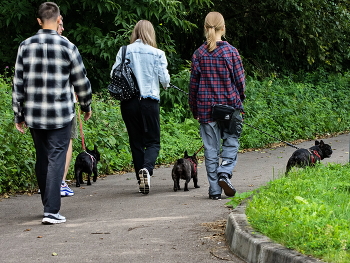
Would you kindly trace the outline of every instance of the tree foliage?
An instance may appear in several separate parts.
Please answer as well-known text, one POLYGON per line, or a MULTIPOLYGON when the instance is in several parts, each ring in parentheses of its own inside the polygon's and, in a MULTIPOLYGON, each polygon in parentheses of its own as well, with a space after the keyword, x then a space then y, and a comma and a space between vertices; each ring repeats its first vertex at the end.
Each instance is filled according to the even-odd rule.
MULTIPOLYGON (((197 26, 187 19, 193 11, 210 6, 210 0, 173 1, 165 0, 130 0, 126 1, 114 0, 57 0, 56 2, 59 6, 64 19, 65 30, 63 34, 78 47, 88 71, 89 77, 96 91, 109 80, 110 69, 115 60, 116 55, 121 45, 128 44, 132 29, 138 20, 145 19, 152 22, 156 31, 158 46, 165 51, 169 61, 169 68, 173 73, 181 62, 181 56, 177 52, 175 38, 181 32, 189 32, 197 26)), ((3 68, 8 65, 14 65, 17 49, 20 42, 36 33, 39 28, 36 19, 37 9, 43 0, 0 0, 0 27, 3 33, 0 43, 1 47, 0 58, 3 68)))
POLYGON ((235 1, 234 5, 227 1, 215 1, 215 7, 226 17, 227 33, 228 39, 233 42, 244 56, 245 62, 262 71, 297 71, 301 69, 311 71, 321 67, 333 71, 340 71, 349 67, 349 57, 350 53, 349 44, 349 23, 350 19, 349 6, 350 1, 346 0, 263 0, 252 1, 246 0, 235 1))
MULTIPOLYGON (((104 87, 109 78, 109 72, 120 45, 128 44, 131 32, 136 22, 141 19, 146 19, 152 22, 155 27, 159 47, 165 51, 168 59, 170 72, 174 75, 183 69, 183 65, 187 65, 194 50, 204 41, 203 22, 206 14, 210 11, 219 11, 224 15, 226 23, 226 39, 238 48, 248 74, 256 74, 266 76, 280 72, 312 71, 321 67, 329 71, 341 71, 349 68, 350 49, 349 44, 350 29, 349 0, 238 0, 233 2, 224 0, 190 0, 186 1, 166 0, 56 0, 64 17, 65 35, 77 45, 82 55, 95 91, 104 87)), ((36 33, 39 27, 36 21, 37 8, 43 0, 0 0, 0 27, 2 34, 0 41, 0 69, 14 65, 18 45, 24 39, 36 33)))

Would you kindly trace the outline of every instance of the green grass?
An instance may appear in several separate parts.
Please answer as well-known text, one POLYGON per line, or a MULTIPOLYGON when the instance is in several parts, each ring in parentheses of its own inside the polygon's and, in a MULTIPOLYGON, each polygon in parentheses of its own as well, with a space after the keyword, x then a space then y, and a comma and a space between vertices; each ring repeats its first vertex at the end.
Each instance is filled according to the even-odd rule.
MULTIPOLYGON (((332 164, 325 166, 321 164, 313 168, 293 170, 288 177, 283 177, 270 182, 265 186, 255 191, 251 199, 247 203, 246 214, 249 222, 254 229, 269 237, 276 242, 307 255, 311 255, 316 258, 319 258, 326 262, 346 263, 350 262, 350 204, 349 200, 350 194, 350 165, 332 164)), ((232 198, 231 205, 236 205, 237 201, 232 198)))

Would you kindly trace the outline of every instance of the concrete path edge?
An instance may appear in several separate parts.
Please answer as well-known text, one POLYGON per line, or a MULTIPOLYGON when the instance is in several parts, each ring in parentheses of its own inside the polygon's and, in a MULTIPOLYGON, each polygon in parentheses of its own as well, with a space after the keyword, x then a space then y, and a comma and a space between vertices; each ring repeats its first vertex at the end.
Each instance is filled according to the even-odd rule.
POLYGON ((225 235, 230 251, 248 263, 317 263, 321 263, 322 261, 304 255, 294 250, 288 249, 281 245, 273 242, 271 239, 255 231, 249 224, 245 212, 246 204, 244 203, 238 206, 229 214, 226 226, 225 235))

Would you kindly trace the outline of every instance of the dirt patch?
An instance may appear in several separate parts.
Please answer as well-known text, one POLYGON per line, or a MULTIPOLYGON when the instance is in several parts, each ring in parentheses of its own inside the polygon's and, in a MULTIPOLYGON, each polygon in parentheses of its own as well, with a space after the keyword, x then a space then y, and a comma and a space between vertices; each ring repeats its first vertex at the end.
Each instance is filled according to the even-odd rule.
POLYGON ((227 220, 224 219, 213 222, 202 223, 201 226, 204 227, 205 231, 203 231, 203 236, 201 237, 202 245, 206 245, 211 255, 218 259, 228 262, 242 263, 246 262, 239 258, 231 252, 225 238, 225 231, 227 220))

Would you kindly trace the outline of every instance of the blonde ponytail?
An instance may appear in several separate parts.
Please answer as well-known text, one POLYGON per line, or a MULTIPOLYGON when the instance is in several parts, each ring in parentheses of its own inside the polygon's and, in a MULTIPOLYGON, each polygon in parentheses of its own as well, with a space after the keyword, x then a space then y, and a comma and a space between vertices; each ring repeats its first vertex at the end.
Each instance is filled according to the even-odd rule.
POLYGON ((224 28, 225 24, 223 16, 218 12, 211 12, 209 13, 208 13, 205 19, 204 27, 205 29, 205 35, 207 42, 209 52, 213 51, 217 46, 216 45, 216 32, 221 30, 224 28))

